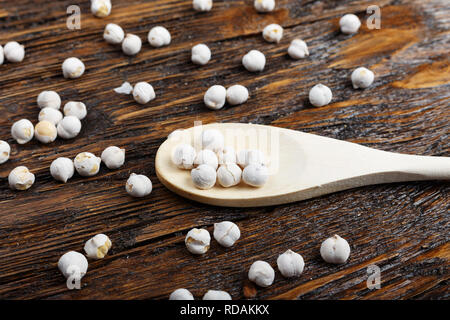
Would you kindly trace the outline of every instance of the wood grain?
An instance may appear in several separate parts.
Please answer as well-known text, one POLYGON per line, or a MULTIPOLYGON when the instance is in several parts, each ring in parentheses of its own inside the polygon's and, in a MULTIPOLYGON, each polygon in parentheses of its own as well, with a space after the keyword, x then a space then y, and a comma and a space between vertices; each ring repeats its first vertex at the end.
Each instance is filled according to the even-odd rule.
POLYGON ((366 0, 345 1, 279 0, 275 13, 257 14, 249 1, 215 1, 211 13, 197 13, 191 9, 191 1, 114 1, 113 13, 105 19, 97 19, 89 13, 89 1, 77 1, 82 10, 82 29, 74 32, 66 28, 66 9, 73 1, 28 0, 16 1, 0 0, 0 42, 15 40, 26 45, 27 54, 23 63, 0 65, 0 138, 12 145, 12 159, 0 167, 0 299, 165 299, 175 288, 186 287, 199 298, 209 289, 226 289, 234 298, 283 299, 449 299, 449 184, 444 182, 423 182, 365 187, 293 204, 262 208, 237 209, 212 207, 185 200, 168 191, 156 179, 153 160, 157 149, 171 130, 192 126, 194 121, 213 122, 249 122, 293 129, 358 143, 388 151, 428 155, 449 156, 450 82, 448 53, 450 49, 450 10, 446 0, 393 0, 375 1, 383 9, 381 30, 369 30, 364 23, 358 35, 349 36, 339 33, 338 20, 343 14, 353 12, 365 21, 365 8, 375 2, 366 0), (24 117, 36 122, 38 113, 36 98, 41 90, 58 90, 64 102, 78 100, 86 102, 89 112, 80 135, 72 141, 58 140, 48 146, 34 141, 20 147, 10 137, 10 125, 24 117), (50 163, 59 156, 74 157, 78 152, 89 151, 98 155, 109 145, 125 146, 128 160, 122 169, 111 171, 103 167, 97 176, 90 178, 76 176, 64 186, 52 180, 48 170, 50 163), (114 243, 110 253, 104 260, 91 262, 80 291, 68 291, 56 265, 58 258, 68 250, 81 251, 85 241, 98 232, 107 233, 114 243), (277 273, 274 285, 265 289, 254 288, 245 278, 252 261, 263 258, 275 267, 277 256, 289 248, 301 253, 306 261, 305 273, 298 279, 286 280, 277 273), (173 37, 171 46, 155 49, 144 41, 142 53, 135 57, 125 57, 118 48, 104 43, 101 34, 107 22, 114 22, 144 39, 151 26, 165 25, 173 37), (184 236, 191 227, 205 227, 211 232, 214 223, 223 220, 235 221, 242 230, 242 238, 234 248, 224 249, 214 241, 208 254, 194 258, 184 247, 184 236), (202 98, 205 89, 216 83, 228 86, 239 82, 249 88, 251 97, 246 104, 214 112, 203 107, 202 98), (353 248, 350 260, 345 266, 329 266, 319 256, 320 241, 335 233, 347 239, 353 248), (126 80, 131 82, 150 81, 158 97, 146 106, 137 105, 130 97, 114 94, 112 90, 126 80), (131 171, 149 175, 155 185, 151 197, 133 200, 125 193, 124 184, 131 171), (17 165, 27 165, 36 175, 36 184, 26 192, 12 192, 7 185, 7 174, 17 165), (320 81, 333 89, 333 104, 314 109, 307 101, 308 89, 320 81), (241 56, 255 47, 267 54, 267 67, 262 73, 250 74, 240 64, 241 56), (362 64, 376 73, 375 85, 366 90, 353 90, 349 78, 351 71, 362 64), (88 71, 79 79, 71 81, 63 78, 60 68, 62 60, 75 55, 85 62, 88 71), (211 62, 201 68, 190 63, 190 47, 201 42, 209 45, 213 53, 211 62), (286 53, 289 42, 299 36, 309 44, 311 55, 307 60, 292 61, 286 53), (279 45, 265 43, 261 36, 262 27, 273 22, 281 23, 286 34, 279 45), (381 267, 381 290, 371 290, 366 287, 367 267, 372 264, 381 267))

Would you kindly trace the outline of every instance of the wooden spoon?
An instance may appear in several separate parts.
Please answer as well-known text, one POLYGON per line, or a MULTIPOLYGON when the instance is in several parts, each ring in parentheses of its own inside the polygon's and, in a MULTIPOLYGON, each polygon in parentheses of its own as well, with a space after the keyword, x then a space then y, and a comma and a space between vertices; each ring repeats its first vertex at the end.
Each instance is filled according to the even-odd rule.
POLYGON ((166 140, 159 148, 155 160, 156 172, 159 179, 168 189, 186 198, 211 205, 235 207, 251 207, 275 205, 299 201, 339 191, 362 186, 385 183, 426 180, 450 180, 450 157, 418 156, 394 153, 377 150, 352 143, 287 129, 260 125, 233 123, 219 124, 215 123, 184 130, 179 134, 166 140), (193 185, 190 175, 190 170, 183 170, 176 167, 171 160, 172 151, 179 143, 186 142, 201 150, 199 139, 193 139, 207 129, 219 129, 225 136, 225 145, 232 146, 237 150, 248 148, 258 149, 270 156, 268 167, 272 173, 266 185, 259 188, 249 187, 242 182, 237 186, 226 189, 217 184, 210 190, 200 190, 193 185))

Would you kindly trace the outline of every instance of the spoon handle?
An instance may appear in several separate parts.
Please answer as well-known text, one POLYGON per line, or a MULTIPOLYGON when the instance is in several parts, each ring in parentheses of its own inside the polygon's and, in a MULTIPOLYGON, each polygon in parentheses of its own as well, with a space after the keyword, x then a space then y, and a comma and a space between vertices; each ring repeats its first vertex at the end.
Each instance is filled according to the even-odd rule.
POLYGON ((392 159, 394 166, 398 168, 398 172, 404 174, 406 179, 410 177, 414 180, 450 180, 450 157, 424 156, 420 156, 400 154, 395 154, 392 159))

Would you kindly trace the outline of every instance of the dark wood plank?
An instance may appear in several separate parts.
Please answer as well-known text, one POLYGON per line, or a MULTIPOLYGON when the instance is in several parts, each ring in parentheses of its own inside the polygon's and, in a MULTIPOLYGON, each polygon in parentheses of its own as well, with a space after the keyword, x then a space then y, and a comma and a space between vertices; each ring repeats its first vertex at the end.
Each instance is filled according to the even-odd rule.
POLYGON ((354 142, 389 151, 449 157, 450 86, 449 33, 450 10, 445 0, 386 0, 377 2, 382 8, 382 29, 370 31, 364 23, 358 35, 348 36, 339 33, 338 20, 344 13, 353 12, 366 19, 365 8, 374 2, 366 0, 347 1, 277 0, 277 10, 269 14, 256 14, 249 1, 216 1, 211 13, 196 13, 191 8, 191 1, 114 1, 113 13, 107 19, 97 19, 89 13, 89 0, 82 3, 82 30, 72 32, 65 27, 66 9, 71 1, 30 0, 16 1, 0 0, 0 44, 13 40, 25 43, 27 54, 24 63, 0 65, 0 137, 12 145, 12 159, 0 167, 0 298, 21 299, 39 298, 56 299, 123 299, 166 298, 175 288, 186 287, 199 298, 209 289, 225 289, 235 298, 280 299, 442 299, 449 298, 449 184, 445 182, 422 182, 365 187, 293 204, 263 208, 237 209, 211 207, 182 199, 165 189, 156 178, 153 165, 157 148, 172 130, 192 126, 194 121, 245 122, 275 125, 354 142), (35 101, 39 92, 46 89, 57 90, 64 101, 81 100, 87 104, 89 112, 80 135, 72 141, 58 140, 48 146, 34 141, 20 147, 10 137, 10 125, 17 120, 25 117, 35 122, 39 111, 35 101), (74 157, 78 152, 89 151, 98 154, 109 144, 126 147, 127 164, 116 172, 102 168, 98 176, 87 178, 76 176, 65 185, 54 182, 48 171, 51 161, 60 156, 74 157), (56 265, 59 256, 69 250, 81 251, 85 240, 99 232, 109 234, 114 246, 105 260, 91 262, 81 291, 68 291, 56 265), (265 289, 256 289, 246 281, 247 270, 254 260, 263 259, 275 266, 277 256, 289 248, 301 253, 307 262, 305 272, 299 279, 285 280, 277 273, 274 285, 265 289), (133 58, 125 57, 119 49, 104 42, 101 35, 107 22, 114 22, 144 39, 151 26, 162 24, 171 31, 173 38, 171 46, 154 49, 145 41, 141 53, 133 58), (192 227, 205 227, 212 232, 213 223, 227 219, 236 222, 241 228, 242 238, 234 248, 224 249, 213 240, 209 253, 199 258, 189 254, 184 245, 184 235, 192 227), (241 83, 250 88, 251 98, 246 104, 213 112, 205 108, 202 102, 203 92, 214 83, 226 85, 241 83), (319 256, 320 241, 335 233, 349 240, 353 253, 345 266, 329 266, 319 256), (114 94, 111 90, 124 82, 150 81, 158 97, 146 106, 138 105, 128 97, 114 94), (155 191, 146 199, 132 199, 125 193, 124 184, 131 171, 150 175, 155 191), (16 165, 27 165, 36 175, 36 184, 26 192, 12 192, 7 185, 7 175, 16 165), (308 89, 318 81, 331 86, 334 96, 333 104, 322 108, 312 108, 307 101, 308 89), (364 91, 353 91, 349 78, 352 69, 361 65, 368 66, 376 72, 375 85, 364 91), (249 74, 240 64, 241 55, 254 48, 264 51, 268 60, 266 69, 260 74, 249 74), (62 61, 69 56, 79 56, 86 64, 87 70, 81 79, 71 81, 63 79, 60 68, 62 61), (311 57, 294 62, 285 55, 289 42, 296 37, 302 37, 310 45, 311 57), (200 42, 208 43, 213 53, 212 61, 202 68, 189 62, 191 46, 200 42), (262 27, 274 21, 285 26, 285 36, 279 45, 265 43, 261 36, 262 27), (372 264, 381 267, 382 288, 378 290, 366 289, 367 267, 372 264))

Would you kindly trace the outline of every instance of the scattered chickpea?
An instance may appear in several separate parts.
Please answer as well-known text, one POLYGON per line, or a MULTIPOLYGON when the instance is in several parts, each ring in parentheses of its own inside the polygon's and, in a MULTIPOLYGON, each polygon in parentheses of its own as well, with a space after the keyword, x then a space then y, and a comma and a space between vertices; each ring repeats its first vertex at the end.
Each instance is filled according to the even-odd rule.
POLYGON ((96 17, 103 18, 110 15, 112 7, 111 0, 91 0, 91 11, 96 17))
POLYGON ((214 110, 218 110, 222 108, 225 104, 226 98, 226 88, 220 85, 213 85, 213 86, 209 88, 206 92, 204 96, 204 102, 206 106, 210 109, 214 110))
POLYGON ((240 230, 238 226, 234 223, 230 221, 225 221, 214 224, 214 231, 213 235, 216 241, 221 245, 225 247, 229 247, 233 246, 240 237, 240 230))
POLYGON ((142 43, 141 39, 138 36, 128 33, 122 42, 122 50, 124 54, 131 56, 135 55, 139 53, 142 47, 142 43))
POLYGON ((26 119, 21 119, 13 124, 11 130, 12 137, 20 144, 24 144, 28 142, 33 138, 34 134, 34 127, 32 123, 28 120, 26 119))
POLYGON ((347 241, 339 236, 335 235, 327 239, 321 244, 320 253, 322 257, 326 262, 334 264, 341 264, 345 263, 348 259, 350 254, 350 247, 347 241))
POLYGON ((254 262, 251 266, 249 270, 248 275, 249 280, 257 284, 258 286, 263 287, 269 287, 273 283, 275 276, 275 272, 268 262, 258 260, 254 262))
POLYGON ((254 0, 254 6, 256 10, 257 11, 261 13, 270 12, 274 10, 275 6, 275 0, 254 0))
POLYGON ((71 178, 73 177, 74 173, 74 164, 72 160, 68 158, 64 157, 59 157, 52 162, 50 166, 50 172, 53 178, 58 181, 65 183, 71 178))
POLYGON ((104 234, 97 234, 86 242, 84 248, 87 257, 95 259, 101 259, 105 257, 112 245, 112 244, 108 236, 104 234))
POLYGON ((87 177, 96 175, 99 171, 100 169, 101 159, 93 154, 88 152, 84 152, 77 155, 74 160, 74 165, 77 172, 82 176, 87 177))
POLYGON ((115 146, 111 146, 109 147, 108 147, 102 152, 101 157, 102 160, 109 169, 117 169, 121 167, 124 164, 125 160, 125 149, 122 149, 115 146))
POLYGON ((244 103, 248 100, 249 94, 248 89, 245 87, 241 85, 237 84, 232 86, 228 88, 226 92, 226 96, 227 102, 231 105, 238 105, 244 103))
POLYGON ((64 139, 71 139, 75 137, 80 133, 81 129, 81 122, 77 117, 73 116, 66 116, 59 122, 57 126, 57 130, 58 136, 59 136, 64 139))
POLYGON ((205 190, 211 188, 215 185, 217 177, 216 170, 212 167, 210 165, 202 164, 198 166, 198 167, 191 170, 191 177, 194 184, 197 188, 205 190))
POLYGON ((72 276, 74 279, 79 281, 86 274, 88 267, 88 262, 85 256, 80 253, 74 251, 70 251, 61 256, 58 262, 58 267, 61 272, 64 276, 64 277, 68 278, 72 276))
POLYGON ((212 290, 208 290, 203 297, 203 300, 223 300, 221 301, 228 300, 232 300, 232 298, 229 293, 225 292, 227 291, 212 290))
POLYGON ((216 129, 207 129, 202 132, 201 139, 202 145, 202 149, 206 149, 211 150, 215 152, 219 152, 223 150, 224 148, 224 137, 222 133, 218 130, 216 129))
POLYGON ((216 171, 218 167, 218 159, 216 154, 212 151, 208 149, 205 149, 198 152, 194 160, 194 166, 204 165, 208 165, 212 167, 216 171))
POLYGON ((128 193, 129 194, 134 197, 144 197, 150 194, 152 190, 152 183, 150 179, 146 176, 144 175, 140 175, 133 173, 132 173, 126 183, 126 189, 128 193))
POLYGON ((2 164, 9 160, 10 154, 10 150, 11 152, 10 146, 6 141, 0 140, 0 164, 2 164))
POLYGON ((34 131, 34 135, 36 139, 42 143, 47 144, 52 142, 56 140, 57 136, 57 129, 55 125, 51 122, 46 120, 43 120, 36 124, 34 131))
POLYGON ((269 24, 271 25, 266 26, 263 31, 263 37, 267 42, 274 43, 272 42, 278 43, 280 42, 283 36, 283 29, 280 25, 276 24, 269 24))
POLYGON ((294 59, 302 59, 308 56, 309 56, 309 52, 307 44, 302 40, 300 39, 294 39, 290 44, 288 51, 289 56, 294 59))
POLYGON ((149 83, 145 82, 138 82, 134 87, 133 92, 133 96, 136 102, 140 103, 141 104, 145 104, 152 100, 156 98, 155 92, 153 88, 149 83))
POLYGON ((165 28, 161 26, 156 26, 151 29, 148 34, 148 41, 152 47, 160 47, 165 46, 170 44, 171 40, 171 36, 169 31, 165 28))
POLYGON ((363 89, 367 88, 373 83, 374 79, 374 73, 370 70, 366 68, 362 67, 359 67, 352 72, 351 77, 352 82, 354 89, 358 89, 359 88, 363 89))
POLYGON ((47 107, 42 109, 41 110, 38 117, 39 122, 40 121, 44 121, 45 120, 50 122, 56 125, 63 119, 63 117, 62 113, 58 110, 50 107, 47 107))
POLYGON ((121 86, 114 89, 115 92, 119 94, 123 94, 127 95, 131 94, 133 90, 133 86, 128 82, 124 82, 121 86))
POLYGON ((194 64, 201 65, 205 65, 210 61, 211 57, 211 51, 207 45, 203 44, 199 44, 192 47, 191 54, 191 60, 194 64))
POLYGON ((242 170, 237 164, 233 163, 229 163, 221 165, 217 171, 217 179, 220 185, 226 188, 231 187, 237 185, 241 182, 242 172, 242 170))
POLYGON ((213 1, 211 0, 193 0, 193 6, 194 10, 204 12, 210 11, 212 9, 213 5, 213 1))
POLYGON ((332 99, 332 93, 329 87, 326 86, 322 84, 317 84, 310 90, 309 95, 309 99, 311 104, 316 107, 321 107, 326 105, 330 103, 332 99))
POLYGON ((18 43, 18 42, 13 41, 6 43, 6 44, 3 49, 4 55, 6 59, 10 62, 15 63, 22 62, 25 56, 25 51, 24 46, 18 43))
POLYGON ((65 105, 63 109, 65 117, 66 116, 74 116, 80 120, 84 119, 85 118, 87 114, 87 110, 86 105, 82 102, 74 101, 70 101, 65 104, 65 105))
POLYGON ((124 40, 125 34, 123 29, 118 25, 113 23, 108 23, 110 24, 107 24, 104 30, 103 37, 106 42, 110 44, 120 44, 124 40))
POLYGON ((262 187, 267 181, 269 177, 268 170, 266 166, 259 164, 252 163, 247 166, 244 169, 242 173, 242 180, 247 184, 253 187, 262 187))
POLYGON ((210 236, 209 232, 205 229, 200 229, 194 228, 188 232, 185 239, 185 244, 189 252, 193 254, 203 254, 207 252, 209 250, 210 246, 210 236))
POLYGON ((169 297, 169 300, 194 300, 194 298, 192 294, 189 290, 182 288, 181 288, 172 292, 169 297))
POLYGON ((347 14, 342 17, 341 18, 339 22, 340 28, 342 33, 347 34, 352 34, 357 33, 361 25, 361 23, 359 19, 356 15, 352 14, 347 14))
POLYGON ((0 44, 0 64, 1 66, 4 62, 4 50, 2 46, 0 44))
POLYGON ((252 50, 246 54, 242 59, 242 63, 243 65, 248 71, 253 72, 258 72, 263 71, 266 63, 266 59, 264 54, 261 52, 257 50, 252 50))
POLYGON ((172 161, 178 168, 183 169, 192 169, 194 165, 194 160, 196 156, 196 152, 194 148, 191 146, 187 144, 180 144, 175 148, 173 153, 172 154, 172 161))
POLYGON ((296 277, 300 276, 303 272, 305 264, 302 256, 296 253, 291 250, 287 250, 287 251, 279 256, 277 260, 277 264, 278 268, 283 276, 287 278, 292 277, 296 277))
POLYGON ((70 79, 75 79, 80 77, 84 74, 85 68, 85 66, 83 62, 79 59, 75 57, 70 57, 65 60, 62 65, 62 69, 64 77, 70 79))
POLYGON ((37 102, 38 105, 41 109, 46 108, 52 108, 58 110, 60 109, 61 103, 61 99, 58 93, 54 91, 43 91, 38 95, 37 102))
POLYGON ((30 172, 28 168, 24 166, 20 166, 15 168, 9 173, 8 180, 10 188, 16 190, 21 190, 21 191, 29 189, 34 183, 35 181, 35 176, 34 174, 30 172))

